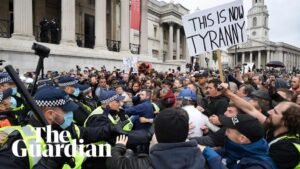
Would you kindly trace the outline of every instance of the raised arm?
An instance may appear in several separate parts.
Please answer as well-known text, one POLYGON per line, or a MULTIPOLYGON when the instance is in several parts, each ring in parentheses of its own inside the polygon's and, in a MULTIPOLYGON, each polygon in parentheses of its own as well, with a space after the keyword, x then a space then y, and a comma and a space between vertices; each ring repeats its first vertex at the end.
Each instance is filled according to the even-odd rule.
POLYGON ((221 84, 221 85, 223 88, 223 92, 225 96, 226 96, 235 103, 237 107, 244 111, 246 113, 256 118, 260 121, 261 124, 264 124, 267 117, 260 112, 252 105, 242 98, 238 96, 228 89, 228 84, 224 83, 221 84))

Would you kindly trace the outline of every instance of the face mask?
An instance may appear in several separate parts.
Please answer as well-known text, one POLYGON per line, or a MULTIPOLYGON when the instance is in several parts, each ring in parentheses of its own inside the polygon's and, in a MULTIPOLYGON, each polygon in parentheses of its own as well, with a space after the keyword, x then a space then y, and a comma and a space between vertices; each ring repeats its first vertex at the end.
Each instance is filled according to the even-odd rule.
POLYGON ((15 109, 17 106, 17 102, 15 98, 14 97, 10 97, 10 108, 15 109))
POLYGON ((74 92, 73 93, 74 96, 77 97, 79 96, 80 92, 79 88, 75 88, 74 92))
POLYGON ((12 89, 12 95, 14 95, 14 97, 17 93, 17 89, 18 88, 14 87, 10 89, 12 89))
POLYGON ((64 129, 68 128, 71 124, 73 120, 73 112, 71 111, 66 113, 65 112, 64 118, 64 122, 59 126, 63 129, 64 129))

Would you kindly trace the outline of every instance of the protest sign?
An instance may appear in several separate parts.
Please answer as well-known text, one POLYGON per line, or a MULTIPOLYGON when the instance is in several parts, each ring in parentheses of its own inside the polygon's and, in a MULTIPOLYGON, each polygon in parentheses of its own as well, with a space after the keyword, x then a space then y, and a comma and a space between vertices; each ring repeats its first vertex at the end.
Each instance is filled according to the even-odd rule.
POLYGON ((202 53, 213 51, 220 48, 229 47, 238 44, 243 43, 247 41, 245 19, 245 15, 242 0, 238 0, 231 3, 226 4, 209 9, 186 15, 182 17, 183 24, 187 41, 189 52, 191 56, 195 56, 202 53))
POLYGON ((123 59, 123 63, 124 71, 127 73, 129 73, 131 66, 133 69, 132 73, 138 73, 138 58, 135 56, 130 56, 128 57, 124 57, 123 59))

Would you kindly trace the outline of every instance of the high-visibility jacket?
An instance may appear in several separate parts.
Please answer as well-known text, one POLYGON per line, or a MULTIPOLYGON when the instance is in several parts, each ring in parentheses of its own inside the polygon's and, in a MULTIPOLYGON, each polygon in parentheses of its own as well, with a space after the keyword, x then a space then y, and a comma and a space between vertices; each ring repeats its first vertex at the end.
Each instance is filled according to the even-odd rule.
MULTIPOLYGON (((291 136, 285 135, 280 137, 279 137, 269 143, 269 147, 271 147, 271 145, 275 143, 281 141, 279 140, 284 140, 293 139, 291 140, 299 138, 299 136, 291 136)), ((300 156, 300 142, 292 142, 292 143, 295 147, 297 150, 300 156)), ((300 161, 299 159, 298 165, 295 167, 293 168, 296 169, 300 169, 300 161)))
MULTIPOLYGON (((84 127, 88 127, 86 126, 87 124, 87 122, 90 118, 91 117, 95 115, 101 115, 103 114, 103 110, 101 106, 100 106, 94 110, 87 118, 85 121, 84 126, 84 127)), ((129 120, 129 121, 123 128, 123 130, 127 132, 131 131, 133 127, 133 123, 129 120)), ((117 125, 120 120, 119 116, 116 116, 119 118, 115 119, 109 114, 108 116, 109 120, 113 123, 111 124, 117 125)), ((128 117, 127 119, 129 119, 128 117)))
MULTIPOLYGON (((41 157, 32 156, 34 155, 29 151, 30 145, 36 146, 39 145, 42 152, 40 153, 47 151, 45 148, 45 143, 43 139, 39 138, 37 138, 37 136, 35 128, 30 125, 27 125, 23 127, 19 126, 12 126, 1 128, 0 127, 0 132, 4 132, 3 131, 8 134, 13 133, 11 132, 17 131, 20 133, 27 150, 27 152, 29 163, 29 168, 31 169, 38 163, 41 158, 41 157), (37 141, 39 140, 40 142, 37 141)), ((75 165, 74 169, 81 169, 81 166, 85 159, 85 157, 77 152, 76 151, 75 160, 75 165)), ((78 127, 78 126, 75 125, 75 129, 76 133, 79 137, 80 134, 80 131, 78 127)), ((71 167, 67 164, 66 163, 63 167, 63 169, 71 169, 71 167)), ((70 139, 71 142, 72 140, 72 138, 68 138, 70 139)))

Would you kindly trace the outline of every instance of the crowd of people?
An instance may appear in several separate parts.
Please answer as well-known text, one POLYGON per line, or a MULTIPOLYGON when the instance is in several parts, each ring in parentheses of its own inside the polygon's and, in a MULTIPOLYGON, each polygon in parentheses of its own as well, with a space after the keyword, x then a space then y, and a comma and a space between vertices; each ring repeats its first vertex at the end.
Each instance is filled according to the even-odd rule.
MULTIPOLYGON (((126 73, 117 69, 110 71, 106 70, 104 66, 99 70, 92 68, 81 69, 78 65, 76 69, 66 72, 48 71, 46 75, 38 80, 35 88, 32 84, 35 74, 29 73, 21 76, 24 83, 32 94, 33 99, 41 110, 47 122, 56 132, 69 131, 73 139, 83 139, 85 144, 109 144, 113 146, 110 157, 41 157, 37 159, 30 157, 17 157, 13 154, 12 145, 14 141, 22 139, 23 143, 20 147, 29 150, 27 146, 31 142, 25 131, 28 126, 35 128, 43 125, 29 107, 10 76, 5 72, 0 73, 0 168, 52 168, 119 169, 123 168, 186 169, 206 168, 215 169, 295 169, 300 167, 300 74, 290 74, 275 72, 257 71, 242 73, 240 66, 230 70, 224 69, 224 82, 221 82, 218 71, 203 70, 196 72, 180 72, 176 70, 171 70, 164 72, 158 72, 153 69, 135 73, 126 73)), ((47 142, 47 137, 41 138, 47 142)))

